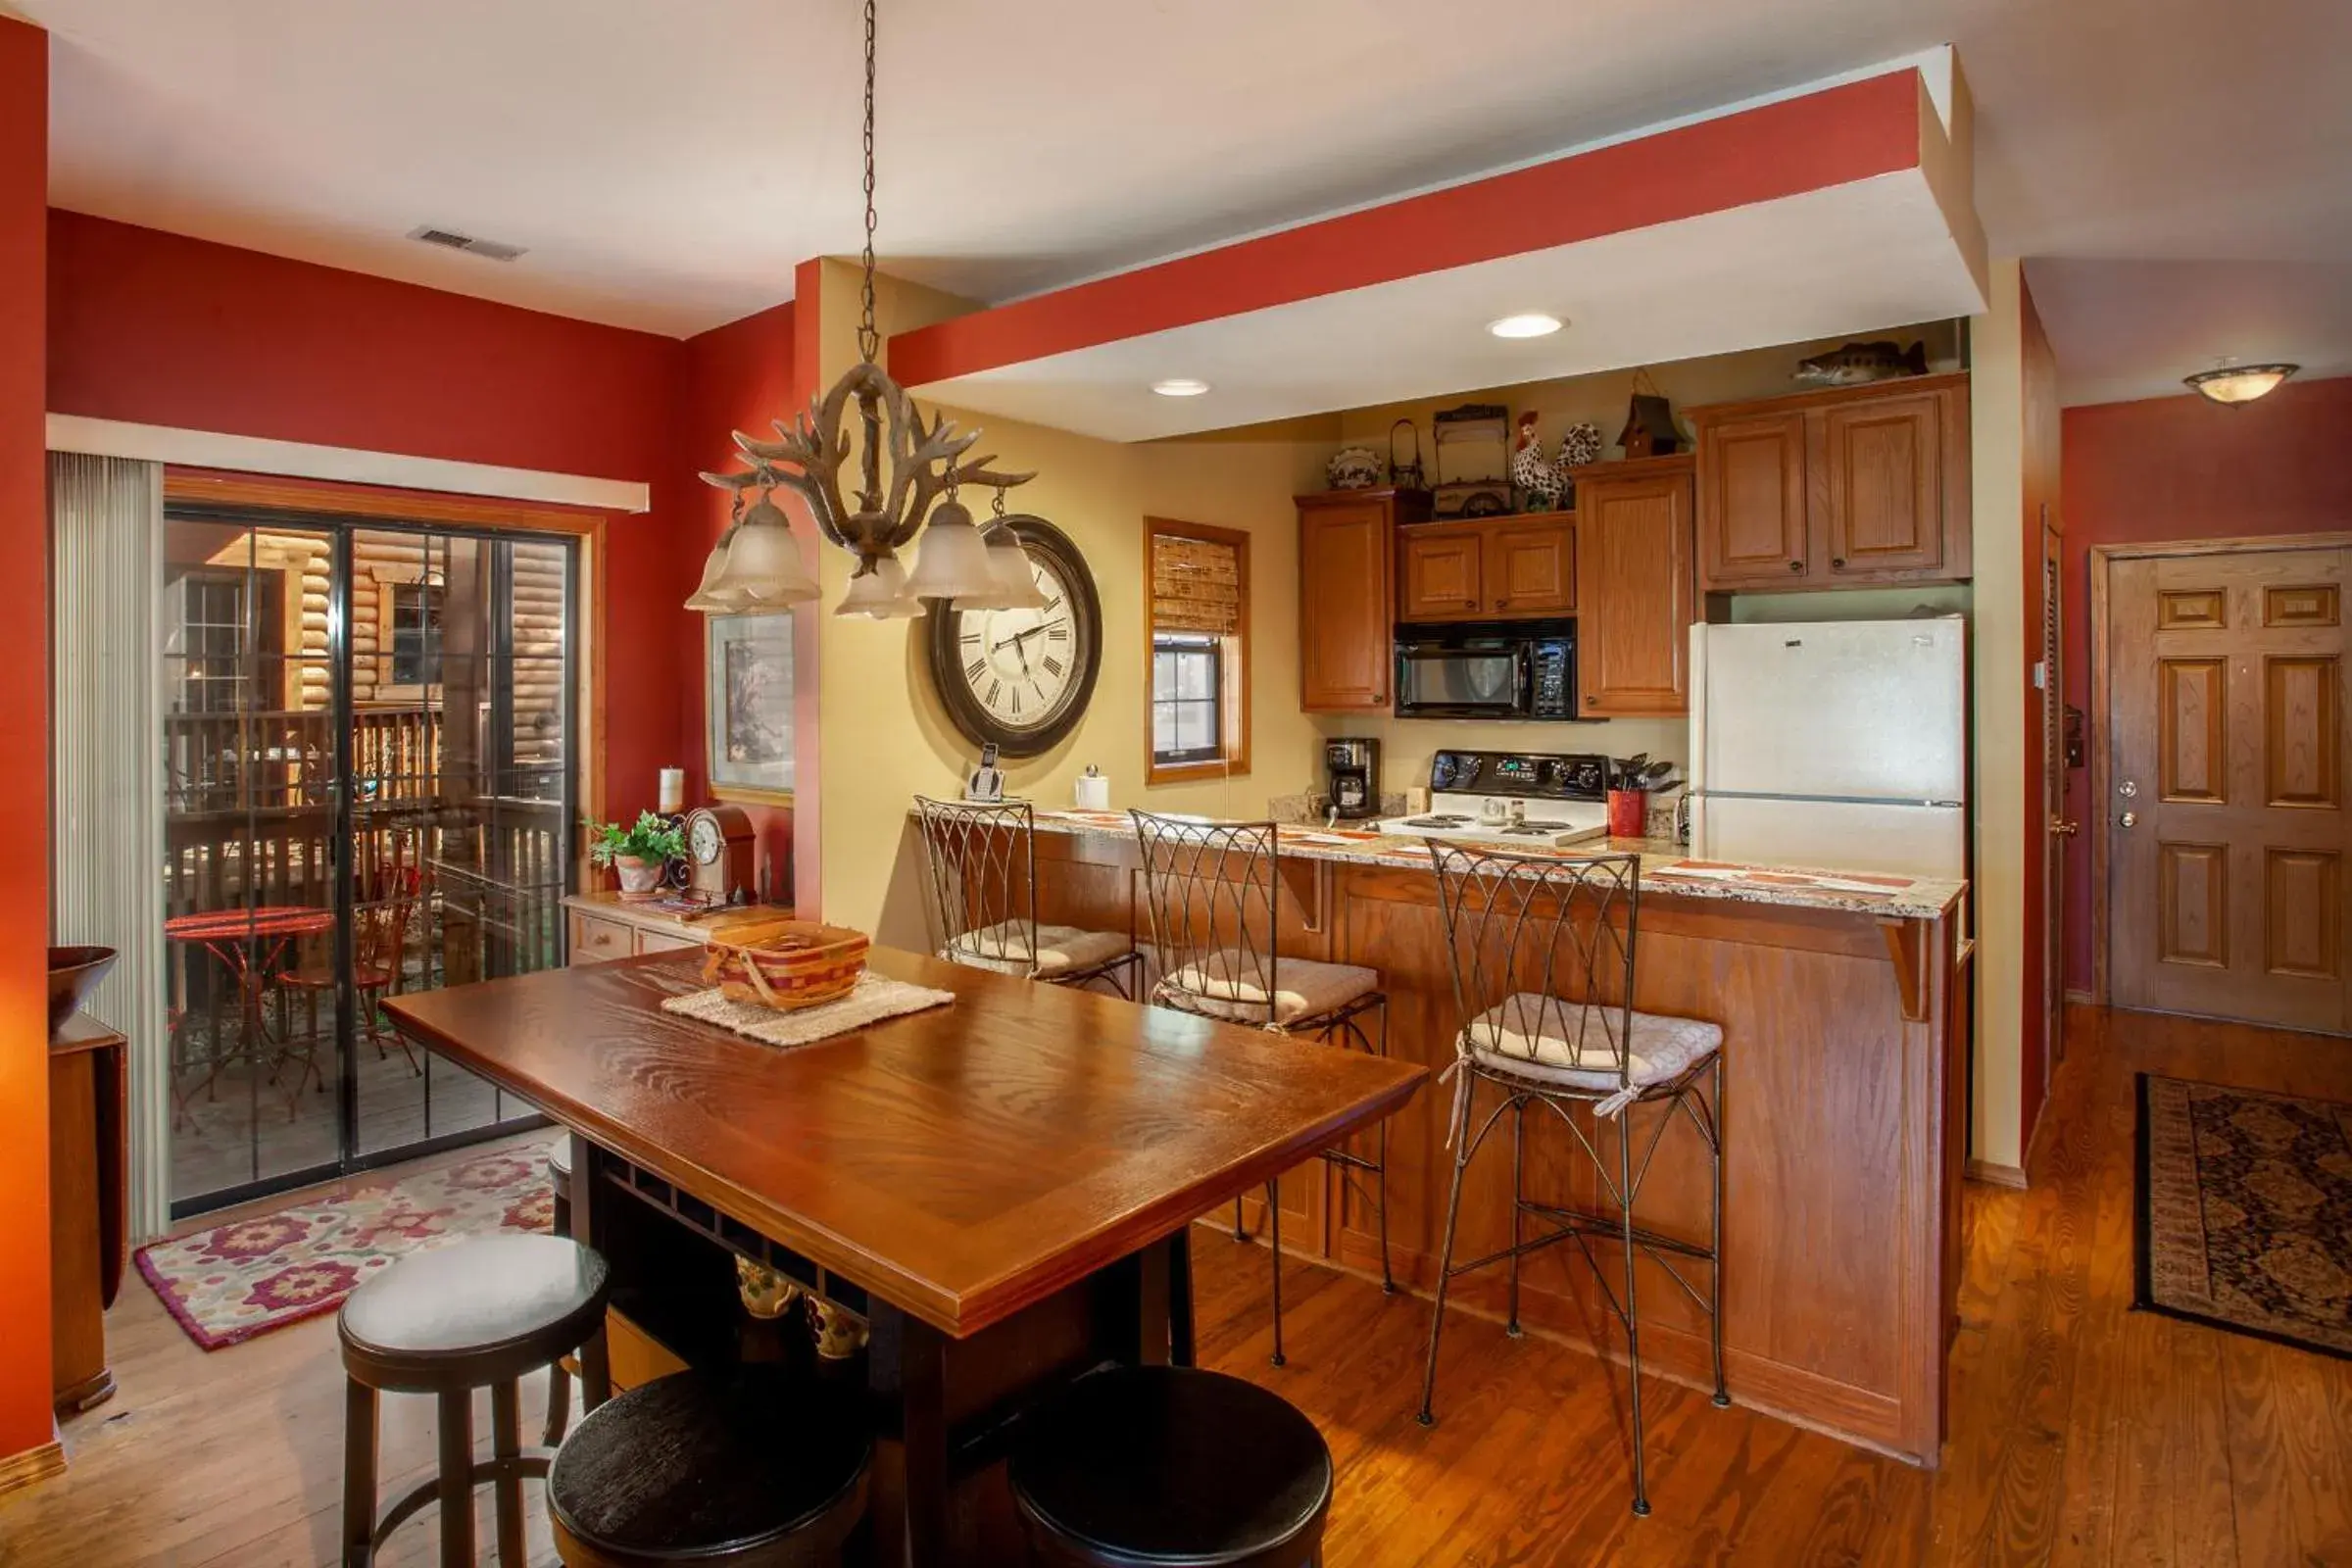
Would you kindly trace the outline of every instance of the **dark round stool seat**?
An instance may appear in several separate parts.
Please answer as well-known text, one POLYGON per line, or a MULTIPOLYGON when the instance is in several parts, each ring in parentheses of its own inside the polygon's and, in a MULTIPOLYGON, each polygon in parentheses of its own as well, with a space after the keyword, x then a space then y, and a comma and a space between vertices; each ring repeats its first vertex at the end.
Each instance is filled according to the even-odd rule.
POLYGON ((609 1293, 608 1267, 601 1255, 569 1239, 532 1234, 501 1234, 469 1240, 405 1258, 356 1289, 341 1308, 339 1326, 347 1372, 372 1388, 398 1392, 429 1392, 511 1380, 580 1348, 602 1325, 609 1293))
POLYGON ((1333 1466, 1328 1446, 1309 1419, 1278 1396, 1235 1377, 1185 1367, 1129 1367, 1091 1373, 1027 1420, 1007 1469, 1010 1488, 1035 1544, 1049 1561, 1135 1568, 1155 1565, 1286 1568, 1316 1561, 1332 1492, 1333 1466))
POLYGON ((688 1371, 663 1377, 617 1396, 582 1421, 560 1450, 548 1478, 548 1497, 560 1557, 574 1568, 646 1568, 681 1562, 760 1568, 833 1562, 865 1512, 872 1436, 858 1391, 790 1379, 780 1368, 753 1364, 729 1373, 688 1371))

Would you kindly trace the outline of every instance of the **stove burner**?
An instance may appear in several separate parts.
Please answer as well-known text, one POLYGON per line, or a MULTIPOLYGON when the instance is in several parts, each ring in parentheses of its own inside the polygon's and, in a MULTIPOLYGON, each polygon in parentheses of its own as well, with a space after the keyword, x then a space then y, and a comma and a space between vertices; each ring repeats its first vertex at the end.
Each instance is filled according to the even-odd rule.
POLYGON ((1434 814, 1425 816, 1408 818, 1401 824, 1408 827, 1449 827, 1467 824, 1472 819, 1466 815, 1454 814, 1434 814))

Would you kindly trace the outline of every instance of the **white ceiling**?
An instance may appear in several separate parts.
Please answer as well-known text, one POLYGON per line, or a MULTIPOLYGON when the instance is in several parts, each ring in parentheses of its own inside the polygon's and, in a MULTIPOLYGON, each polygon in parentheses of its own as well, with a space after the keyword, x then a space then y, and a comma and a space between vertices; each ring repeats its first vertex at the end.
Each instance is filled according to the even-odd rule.
POLYGON ((1915 169, 1805 193, 1137 336, 921 386, 921 395, 961 410, 1013 417, 1112 440, 1141 440, 1821 338, 1978 312, 1984 296, 1924 176, 1915 169), (1500 340, 1484 330, 1487 321, 1531 307, 1561 315, 1567 328, 1544 339, 1500 340), (1154 380, 1180 374, 1209 381, 1209 395, 1168 399, 1149 390, 1154 380))
MULTIPOLYGON (((1406 0, 882 0, 881 250, 894 272, 994 302, 1953 42, 1979 105, 1979 203, 1996 252, 2074 261, 2352 263, 2351 6, 2332 0, 1650 0, 1629 5, 1406 0)), ((684 334, 788 297, 797 261, 857 247, 858 9, 847 0, 3 0, 55 33, 52 199, 70 208, 608 321, 684 334), (427 222, 530 247, 514 265, 432 251, 401 237, 427 222)), ((2048 312, 2062 354, 2077 331, 2062 305, 2048 312)))
POLYGON ((2352 262, 2195 261, 2121 261, 2050 259, 2029 263, 2027 279, 2062 368, 2063 400, 2070 404, 2101 403, 2180 394, 2182 375, 2211 368, 2226 356, 2241 364, 2283 362, 2300 365, 2303 378, 2352 374, 2352 262))

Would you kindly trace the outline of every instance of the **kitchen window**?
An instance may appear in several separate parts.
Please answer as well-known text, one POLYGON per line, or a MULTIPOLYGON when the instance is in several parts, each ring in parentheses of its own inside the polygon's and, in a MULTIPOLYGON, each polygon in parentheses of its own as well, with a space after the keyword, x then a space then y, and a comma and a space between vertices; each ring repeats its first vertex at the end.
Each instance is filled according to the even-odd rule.
POLYGON ((1248 534, 1234 530, 1155 518, 1147 520, 1147 577, 1150 584, 1149 721, 1149 785, 1249 772, 1248 534))

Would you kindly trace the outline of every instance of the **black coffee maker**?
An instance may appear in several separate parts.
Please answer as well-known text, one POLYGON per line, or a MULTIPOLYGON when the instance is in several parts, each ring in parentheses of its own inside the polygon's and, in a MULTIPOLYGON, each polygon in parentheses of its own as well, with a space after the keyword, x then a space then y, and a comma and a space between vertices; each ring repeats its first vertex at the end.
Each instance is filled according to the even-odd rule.
POLYGON ((1364 819, 1379 816, 1379 742, 1369 739, 1336 739, 1325 742, 1326 795, 1339 819, 1364 819))

